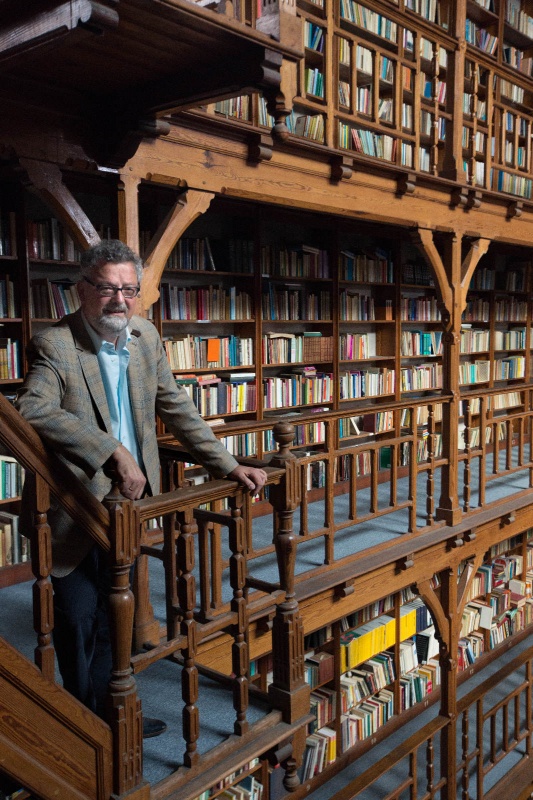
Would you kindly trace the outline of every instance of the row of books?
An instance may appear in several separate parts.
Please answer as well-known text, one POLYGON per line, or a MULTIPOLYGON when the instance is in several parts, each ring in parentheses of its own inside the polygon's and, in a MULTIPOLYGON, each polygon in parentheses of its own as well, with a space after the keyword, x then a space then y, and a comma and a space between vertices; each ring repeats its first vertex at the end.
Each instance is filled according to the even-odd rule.
MULTIPOLYGON (((81 254, 70 234, 54 217, 45 219, 26 221, 26 234, 28 253, 28 258, 36 260, 47 260, 73 262, 77 262, 81 254)), ((109 228, 100 228, 101 238, 109 238, 109 228)))
POLYGON ((15 380, 21 378, 20 357, 20 352, 19 341, 8 338, 0 338, 0 380, 15 380))
POLYGON ((303 363, 308 363, 312 361, 331 361, 333 354, 333 336, 324 336, 319 332, 307 332, 301 335, 286 333, 268 333, 262 336, 262 355, 264 364, 303 363))
POLYGON ((214 103, 214 112, 229 118, 244 120, 250 120, 251 116, 251 99, 249 95, 241 95, 214 103))
MULTIPOLYGON (((293 442, 294 446, 302 446, 323 443, 325 439, 326 425, 322 420, 315 423, 310 423, 303 425, 294 425, 295 434, 293 442)), ((263 445, 265 453, 275 450, 277 446, 274 439, 272 430, 266 430, 263 435, 263 445)), ((294 419, 288 419, 293 425, 295 421, 294 419)), ((288 416, 284 414, 285 419, 288 416)))
POLYGON ((10 566, 28 561, 30 556, 29 545, 29 540, 19 532, 19 520, 18 515, 7 512, 0 511, 0 567, 10 566))
POLYGON ((293 373, 285 376, 279 376, 268 378, 263 381, 263 389, 264 407, 269 409, 284 408, 295 406, 332 402, 334 385, 333 374, 329 373, 318 373, 311 375, 293 373))
POLYGON ((254 354, 253 341, 251 337, 201 335, 196 336, 188 335, 181 338, 165 339, 163 343, 172 370, 180 370, 222 368, 248 366, 254 363, 254 354))
POLYGON ((223 253, 219 243, 213 242, 213 247, 210 239, 206 237, 193 238, 189 237, 184 237, 179 240, 168 259, 164 269, 173 270, 212 271, 247 273, 252 273, 254 261, 254 244, 253 240, 231 237, 224 243, 223 253), (222 251, 214 256, 213 249, 222 251))
POLYGON ((332 689, 324 686, 315 688, 310 694, 310 712, 314 718, 309 724, 309 733, 313 733, 334 721, 336 710, 336 692, 332 689))
POLYGON ((287 128, 290 133, 322 143, 324 142, 325 122, 323 114, 308 114, 298 113, 294 109, 286 119, 287 128))
MULTIPOLYGON (((254 776, 248 775, 234 786, 229 786, 221 790, 217 790, 216 797, 222 800, 262 800, 263 796, 263 786, 254 776)), ((206 800, 216 795, 210 790, 200 795, 196 800, 206 800)))
POLYGON ((409 367, 402 367, 400 370, 400 385, 401 391, 416 391, 442 388, 442 379, 443 373, 442 364, 436 363, 426 364, 409 367))
POLYGON ((413 297, 402 296, 400 303, 400 315, 402 321, 440 321, 441 316, 435 296, 413 297))
POLYGON ((370 294, 355 292, 347 290, 343 290, 340 294, 339 315, 340 320, 345 321, 375 321, 376 319, 387 320, 392 320, 393 316, 392 300, 385 300, 383 305, 378 307, 376 315, 376 306, 374 297, 370 294))
POLYGON ((306 244, 297 247, 287 248, 281 248, 270 245, 265 245, 261 247, 260 257, 261 261, 261 271, 263 275, 271 275, 281 277, 295 277, 325 279, 330 278, 328 251, 306 244))
POLYGON ((16 256, 16 228, 15 230, 16 217, 15 212, 0 209, 0 256, 16 256))
POLYGON ((11 318, 11 319, 19 317, 19 304, 15 292, 15 285, 8 274, 4 277, 0 278, 0 318, 11 318))
POLYGON ((345 372, 341 372, 339 376, 340 400, 353 399, 381 395, 393 394, 395 390, 395 370, 385 367, 380 369, 376 368, 370 368, 345 372))
POLYGON ((80 305, 76 284, 70 281, 51 280, 44 278, 42 279, 32 279, 30 289, 30 312, 33 319, 58 319, 78 309, 80 305))
POLYGON ((483 322, 490 322, 490 305, 489 301, 482 298, 469 298, 462 316, 462 321, 468 323, 483 322))
POLYGON ((305 68, 305 93, 321 98, 324 98, 324 76, 322 71, 317 68, 305 68))
POLYGON ((397 38, 398 28, 397 24, 385 16, 378 13, 352 0, 340 0, 340 14, 342 19, 346 19, 367 30, 389 41, 396 42, 397 38))
POLYGON ((468 353, 488 352, 490 347, 490 333, 488 329, 472 329, 463 325, 460 335, 460 352, 470 354, 468 353))
POLYGON ((319 774, 330 764, 335 761, 337 752, 336 741, 336 732, 331 728, 326 726, 306 738, 306 746, 302 766, 302 781, 306 781, 319 774))
POLYGON ((295 288, 279 288, 275 285, 270 284, 268 293, 262 293, 262 316, 264 320, 331 320, 332 316, 331 297, 331 291, 309 292, 305 286, 299 286, 295 288))
POLYGON ((357 743, 375 734, 394 714, 394 695, 391 690, 383 689, 377 694, 362 702, 348 714, 341 716, 341 739, 343 752, 352 747, 357 743))
POLYGON ((400 349, 401 356, 407 357, 418 356, 434 356, 442 354, 442 332, 438 331, 408 331, 404 330, 401 334, 400 349))
POLYGON ((246 292, 238 291, 236 287, 213 286, 205 287, 185 288, 172 284, 161 283, 161 312, 163 320, 249 320, 253 318, 251 296, 246 292))
POLYGON ((373 250, 358 251, 342 250, 339 256, 339 279, 346 281, 361 283, 394 284, 394 268, 391 253, 383 248, 373 250))
POLYGON ((180 378, 176 381, 190 396, 202 416, 214 416, 231 413, 237 413, 255 411, 257 406, 257 398, 255 380, 255 374, 251 377, 239 379, 235 376, 229 376, 227 380, 201 386, 195 375, 192 379, 180 378))
POLYGON ((377 336, 375 331, 371 331, 366 333, 341 333, 339 340, 339 358, 342 360, 354 360, 371 358, 376 356, 376 348, 377 336))
POLYGON ((494 313, 495 321, 500 322, 525 322, 527 318, 527 302, 513 298, 508 299, 499 299, 494 302, 494 313))
POLYGON ((19 498, 21 494, 25 476, 24 471, 20 464, 12 456, 0 455, 0 500, 15 498, 19 498))

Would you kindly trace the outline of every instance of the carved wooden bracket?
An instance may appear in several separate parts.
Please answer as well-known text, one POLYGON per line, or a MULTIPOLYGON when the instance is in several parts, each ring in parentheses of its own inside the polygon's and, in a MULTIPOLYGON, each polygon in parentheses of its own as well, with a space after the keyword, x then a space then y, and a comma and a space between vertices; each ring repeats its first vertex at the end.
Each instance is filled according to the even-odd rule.
POLYGON ((397 561, 396 566, 396 570, 399 572, 403 572, 414 567, 415 562, 414 561, 414 554, 410 554, 397 561))
POLYGON ((467 209, 477 209, 481 206, 482 198, 482 192, 478 190, 469 190, 468 195, 466 206, 467 209))
POLYGON ((523 211, 523 201, 517 200, 509 203, 507 207, 507 213, 506 215, 509 220, 515 217, 518 218, 522 215, 523 211))
POLYGON ((466 207, 468 196, 468 190, 464 187, 457 187, 452 190, 451 194, 450 205, 453 207, 466 207))
POLYGON ((500 521, 500 528, 503 528, 515 522, 516 518, 515 513, 511 512, 502 517, 500 521))
POLYGON ((330 162, 330 180, 333 182, 338 182, 344 179, 348 180, 352 177, 354 164, 353 158, 342 155, 336 155, 331 157, 330 162))
POLYGON ((248 162, 258 162, 271 160, 273 153, 273 140, 271 134, 261 133, 256 134, 251 134, 248 138, 248 162))
POLYGON ((256 625, 256 629, 258 633, 267 633, 271 631, 273 626, 273 620, 276 612, 269 612, 266 616, 262 617, 257 621, 256 625))
POLYGON ((92 223, 70 191, 63 182, 63 177, 61 171, 57 165, 38 161, 31 159, 20 159, 20 165, 26 174, 28 187, 41 197, 46 204, 65 226, 81 249, 87 249, 101 240, 92 223))
POLYGON ((353 582, 349 581, 344 581, 344 582, 335 586, 334 591, 334 596, 339 599, 347 597, 355 592, 355 588, 353 582))
POLYGON ((413 194, 415 190, 416 186, 416 174, 413 172, 406 172, 400 174, 397 179, 397 186, 396 193, 398 196, 402 196, 406 194, 413 194))
POLYGON ((453 550, 463 546, 465 543, 464 537, 460 535, 456 537, 456 538, 448 540, 447 545, 448 550, 453 550))
POLYGON ((463 538, 465 542, 472 542, 476 540, 477 536, 476 531, 474 530, 470 530, 464 534, 463 538))
POLYGON ((462 207, 464 210, 477 209, 481 206, 482 198, 482 192, 474 189, 469 189, 465 187, 457 187, 452 190, 450 204, 453 207, 462 207))

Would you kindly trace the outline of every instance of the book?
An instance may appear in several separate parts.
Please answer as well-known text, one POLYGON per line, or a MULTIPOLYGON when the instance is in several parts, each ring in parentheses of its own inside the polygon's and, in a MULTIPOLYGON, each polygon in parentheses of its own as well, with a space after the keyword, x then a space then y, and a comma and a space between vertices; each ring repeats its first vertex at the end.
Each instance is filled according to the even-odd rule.
POLYGON ((19 517, 15 514, 7 512, 0 512, 0 527, 4 528, 6 553, 6 564, 18 564, 22 559, 22 550, 20 538, 20 534, 18 528, 19 517))

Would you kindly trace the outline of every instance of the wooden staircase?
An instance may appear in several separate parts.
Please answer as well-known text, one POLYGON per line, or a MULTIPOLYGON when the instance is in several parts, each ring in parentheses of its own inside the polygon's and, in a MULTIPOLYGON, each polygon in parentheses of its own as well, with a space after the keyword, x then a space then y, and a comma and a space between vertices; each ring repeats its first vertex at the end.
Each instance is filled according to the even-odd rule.
POLYGON ((4 640, 0 638, 0 770, 43 800, 57 800, 61 798, 72 800, 107 800, 112 792, 112 736, 110 727, 97 717, 57 684, 51 682, 31 663, 4 640))

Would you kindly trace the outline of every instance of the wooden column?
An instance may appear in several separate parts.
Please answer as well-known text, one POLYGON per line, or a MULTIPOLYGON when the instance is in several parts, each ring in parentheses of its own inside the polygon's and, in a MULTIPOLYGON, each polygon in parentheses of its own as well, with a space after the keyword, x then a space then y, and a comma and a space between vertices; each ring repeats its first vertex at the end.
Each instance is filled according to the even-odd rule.
POLYGON ((140 178, 131 171, 120 173, 120 181, 118 185, 118 194, 117 198, 118 214, 118 235, 119 239, 129 246, 134 252, 139 253, 139 225, 138 202, 138 189, 140 182, 140 178))
POLYGON ((131 666, 131 651, 134 611, 134 597, 130 587, 130 575, 134 561, 139 552, 139 532, 135 527, 131 503, 120 495, 115 485, 104 501, 110 515, 110 571, 111 583, 109 601, 109 618, 113 663, 108 699, 108 716, 113 735, 113 757, 114 773, 113 778, 114 800, 127 796, 129 800, 149 800, 149 786, 142 778, 142 754, 143 732, 141 704, 131 666))
POLYGON ((466 47, 465 33, 466 15, 466 1, 464 2, 452 2, 448 3, 450 16, 450 33, 458 39, 458 46, 456 50, 449 52, 447 67, 447 86, 446 109, 451 115, 451 120, 447 120, 443 166, 441 174, 445 177, 463 183, 467 182, 463 164, 462 135, 463 113, 464 75, 466 47))
POLYGON ((460 402, 459 390, 460 338, 462 306, 461 279, 461 236, 452 234, 447 237, 443 259, 449 281, 449 291, 442 305, 442 313, 444 326, 443 345, 443 391, 451 396, 448 402, 444 403, 442 416, 443 454, 447 461, 447 466, 442 469, 441 492, 437 513, 438 519, 444 519, 448 525, 456 525, 462 516, 458 495, 458 433, 460 402))

